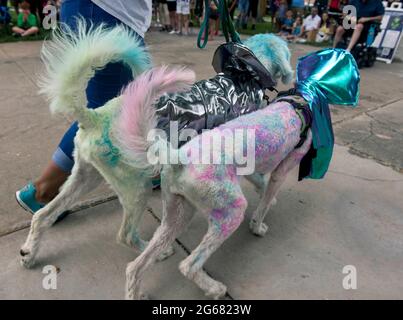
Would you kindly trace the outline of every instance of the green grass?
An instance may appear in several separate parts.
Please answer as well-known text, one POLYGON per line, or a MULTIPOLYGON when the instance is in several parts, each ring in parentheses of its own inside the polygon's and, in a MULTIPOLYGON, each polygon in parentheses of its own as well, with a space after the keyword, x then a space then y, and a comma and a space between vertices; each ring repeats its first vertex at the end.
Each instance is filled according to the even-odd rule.
POLYGON ((262 33, 272 33, 276 31, 275 28, 272 23, 268 22, 263 22, 261 23, 257 23, 256 25, 256 29, 254 30, 251 29, 252 25, 251 23, 248 24, 247 29, 238 29, 237 31, 241 34, 248 35, 252 35, 262 33))
POLYGON ((322 48, 320 47, 332 47, 332 42, 330 41, 324 41, 326 42, 319 43, 315 42, 311 42, 301 43, 300 44, 310 45, 311 46, 318 47, 322 48))
POLYGON ((39 33, 38 34, 26 37, 14 37, 11 33, 11 28, 9 32, 9 30, 0 29, 0 43, 12 42, 29 41, 36 41, 43 40, 49 36, 50 35, 50 31, 41 29, 39 33))

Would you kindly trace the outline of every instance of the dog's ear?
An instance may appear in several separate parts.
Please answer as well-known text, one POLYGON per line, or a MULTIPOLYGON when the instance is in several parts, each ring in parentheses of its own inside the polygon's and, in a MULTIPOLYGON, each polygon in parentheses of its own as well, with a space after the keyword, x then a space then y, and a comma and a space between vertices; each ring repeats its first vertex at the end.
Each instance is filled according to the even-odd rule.
POLYGON ((294 76, 294 72, 292 69, 290 60, 291 58, 291 54, 287 46, 286 47, 284 52, 285 53, 280 55, 278 63, 279 64, 278 66, 280 70, 281 77, 281 81, 285 84, 290 84, 294 76))
POLYGON ((290 84, 292 82, 294 73, 292 69, 290 67, 290 70, 285 73, 283 73, 282 78, 282 82, 285 84, 290 84))
POLYGON ((291 53, 286 42, 282 39, 276 36, 272 36, 269 43, 273 54, 271 58, 276 66, 276 75, 281 78, 281 79, 284 84, 288 84, 292 82, 294 73, 292 69, 290 61, 291 57, 291 53))

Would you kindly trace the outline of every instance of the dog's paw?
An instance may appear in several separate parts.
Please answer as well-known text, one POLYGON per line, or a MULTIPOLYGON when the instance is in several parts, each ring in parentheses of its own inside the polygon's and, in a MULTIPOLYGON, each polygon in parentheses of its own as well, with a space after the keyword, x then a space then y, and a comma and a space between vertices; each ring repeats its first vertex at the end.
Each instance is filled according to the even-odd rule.
POLYGON ((140 290, 133 288, 135 289, 132 289, 126 290, 125 299, 128 300, 149 300, 149 299, 148 295, 144 293, 140 290))
POLYGON ((256 221, 252 220, 251 221, 249 226, 251 231, 254 235, 255 235, 263 237, 266 233, 268 229, 268 226, 264 223, 263 222, 259 224, 256 221))
POLYGON ((137 250, 141 252, 144 251, 145 247, 148 245, 148 241, 145 241, 138 237, 131 237, 127 235, 125 235, 120 232, 119 232, 116 238, 116 242, 121 245, 129 248, 137 250))
POLYGON ((173 246, 169 246, 168 249, 167 249, 158 256, 157 259, 158 262, 162 261, 166 259, 175 253, 174 247, 173 246))
POLYGON ((206 296, 213 299, 217 300, 225 297, 227 291, 227 287, 225 285, 218 281, 213 281, 215 282, 211 284, 209 288, 205 293, 206 296))
POLYGON ((33 254, 27 249, 22 248, 20 251, 21 258, 20 262, 21 266, 28 269, 33 267, 35 264, 35 259, 33 254))
POLYGON ((187 261, 187 258, 179 263, 179 269, 182 274, 189 279, 192 280, 192 277, 190 275, 190 267, 187 261))
POLYGON ((138 292, 132 292, 130 291, 126 293, 125 299, 128 300, 149 300, 148 295, 140 291, 138 292))

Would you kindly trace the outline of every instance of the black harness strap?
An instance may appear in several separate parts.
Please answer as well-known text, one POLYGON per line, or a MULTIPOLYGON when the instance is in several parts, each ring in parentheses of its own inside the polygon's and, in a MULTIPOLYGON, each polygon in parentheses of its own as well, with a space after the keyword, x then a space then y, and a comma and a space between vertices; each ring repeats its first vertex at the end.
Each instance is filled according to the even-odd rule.
POLYGON ((279 92, 275 101, 276 102, 284 101, 290 103, 294 108, 297 114, 300 118, 302 123, 301 127, 300 140, 294 148, 299 148, 305 142, 307 135, 308 130, 312 123, 312 113, 307 102, 298 91, 294 88, 284 91, 279 92))

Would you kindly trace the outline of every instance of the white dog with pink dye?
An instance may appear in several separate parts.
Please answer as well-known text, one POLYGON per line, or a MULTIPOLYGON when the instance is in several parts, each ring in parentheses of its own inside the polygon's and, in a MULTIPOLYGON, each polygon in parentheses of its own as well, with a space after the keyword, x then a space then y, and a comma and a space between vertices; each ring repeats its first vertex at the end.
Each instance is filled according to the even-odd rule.
POLYGON ((188 161, 169 163, 161 164, 148 162, 149 152, 156 144, 147 134, 156 127, 157 119, 152 103, 158 96, 161 87, 167 86, 181 90, 189 80, 189 71, 157 68, 143 74, 127 88, 126 93, 132 97, 123 107, 118 121, 117 138, 128 163, 140 164, 151 177, 155 171, 161 172, 163 209, 161 226, 157 230, 144 251, 134 262, 128 264, 126 298, 137 299, 142 297, 141 280, 146 270, 162 252, 171 246, 174 241, 185 229, 195 212, 201 213, 208 220, 208 230, 201 242, 186 259, 181 262, 179 268, 183 275, 194 282, 210 297, 217 299, 226 295, 226 286, 209 275, 203 270, 204 263, 239 226, 244 219, 247 202, 240 185, 240 177, 237 173, 237 164, 225 162, 230 158, 240 158, 251 150, 247 146, 253 144, 254 174, 271 176, 265 185, 260 202, 250 221, 250 229, 255 235, 263 236, 268 229, 264 219, 288 173, 304 159, 304 163, 300 169, 300 177, 322 178, 328 167, 334 142, 328 103, 354 105, 358 104, 359 88, 359 72, 353 57, 348 52, 338 49, 324 49, 299 59, 295 88, 279 96, 276 101, 264 108, 232 120, 194 138, 179 149, 179 157, 188 161), (219 151, 219 161, 214 163, 200 161, 199 155, 205 152, 205 141, 218 141, 218 144, 211 144, 211 152, 219 151), (232 147, 221 143, 236 135, 236 130, 253 131, 254 135, 244 134, 245 139, 229 139, 235 143, 232 147), (306 165, 311 171, 301 175, 306 165), (329 133, 327 142, 325 133, 329 133), (318 169, 322 170, 317 176, 318 169))
MULTIPOLYGON (((210 256, 238 227, 244 218, 247 202, 240 187, 236 164, 190 164, 185 165, 181 164, 165 164, 161 173, 163 204, 163 216, 162 223, 143 253, 127 267, 127 298, 141 298, 140 281, 145 270, 160 254, 170 247, 177 236, 183 231, 190 221, 195 211, 202 213, 208 219, 209 225, 207 233, 197 248, 180 265, 181 272, 188 278, 192 280, 210 297, 219 298, 225 295, 226 287, 221 283, 211 278, 202 268, 205 262, 210 256)), ((271 177, 257 210, 254 214, 250 225, 254 234, 264 235, 267 229, 263 220, 281 184, 290 170, 298 164, 311 145, 311 135, 310 130, 304 144, 296 150, 295 146, 300 142, 301 120, 291 104, 283 101, 231 121, 193 139, 179 150, 183 158, 202 148, 202 139, 213 139, 213 136, 223 136, 237 129, 253 129, 255 133, 251 141, 243 139, 234 142, 243 146, 234 146, 233 150, 244 153, 249 143, 260 147, 255 150, 255 172, 261 174, 271 173, 271 177)), ((148 133, 156 127, 157 119, 152 103, 157 97, 163 87, 176 87, 179 91, 189 80, 189 70, 170 70, 166 68, 159 68, 142 74, 127 90, 134 99, 128 99, 132 102, 122 108, 119 137, 121 144, 126 147, 122 151, 136 164, 148 158, 146 154, 153 143, 147 139, 148 133)), ((142 168, 152 176, 157 169, 144 161, 142 168)))

